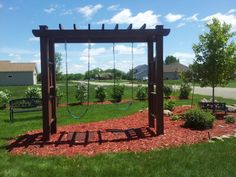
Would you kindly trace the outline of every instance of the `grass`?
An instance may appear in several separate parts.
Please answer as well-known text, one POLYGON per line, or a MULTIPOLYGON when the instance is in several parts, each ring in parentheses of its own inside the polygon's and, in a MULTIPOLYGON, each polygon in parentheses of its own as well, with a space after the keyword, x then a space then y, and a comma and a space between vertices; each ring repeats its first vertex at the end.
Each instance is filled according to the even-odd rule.
MULTIPOLYGON (((41 176, 77 176, 89 177, 98 176, 144 176, 179 177, 195 177, 200 176, 215 177, 236 176, 235 166, 236 162, 236 138, 227 139, 225 142, 217 142, 212 144, 208 143, 203 143, 190 146, 185 145, 178 148, 174 148, 159 150, 155 150, 143 153, 118 153, 102 154, 92 157, 83 157, 78 155, 70 158, 60 156, 48 157, 36 157, 29 155, 12 156, 6 151, 5 146, 9 139, 30 130, 41 129, 42 125, 41 116, 40 112, 16 114, 14 123, 9 123, 9 109, 4 110, 0 110, 0 177, 26 177, 30 176, 34 177, 41 176)), ((71 118, 68 114, 66 108, 59 108, 57 113, 59 126, 84 122, 91 122, 120 117, 131 114, 147 107, 147 103, 137 101, 126 111, 121 111, 120 109, 127 106, 127 104, 117 106, 116 104, 108 105, 91 105, 86 115, 78 120, 71 118)), ((26 87, 1 87, 0 90, 7 88, 12 91, 12 98, 16 98, 23 97, 24 91, 26 87)), ((85 106, 71 106, 70 110, 76 114, 83 111, 85 106)), ((176 100, 176 105, 190 104, 192 100, 176 100)), ((70 99, 76 101, 73 97, 73 92, 76 90, 72 82, 70 88, 70 99)), ((127 88, 124 98, 129 100, 131 93, 131 89, 127 88)), ((233 104, 236 100, 217 98, 218 100, 233 104)), ((194 102, 196 105, 203 96, 195 95, 194 102)), ((61 86, 61 90, 65 90, 65 86, 61 86)), ((90 94, 94 94, 93 87, 90 94)), ((178 91, 173 94, 178 96, 178 91)), ((108 87, 108 91, 112 88, 108 87)))

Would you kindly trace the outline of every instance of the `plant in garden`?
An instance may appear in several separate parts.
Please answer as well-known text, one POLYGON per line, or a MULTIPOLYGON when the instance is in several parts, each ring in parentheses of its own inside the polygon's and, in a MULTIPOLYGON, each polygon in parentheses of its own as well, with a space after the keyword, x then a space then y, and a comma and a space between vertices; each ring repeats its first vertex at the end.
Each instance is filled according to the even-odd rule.
POLYGON ((189 84, 187 83, 182 83, 180 87, 180 91, 179 98, 182 99, 188 99, 189 95, 191 91, 191 88, 189 84))
MULTIPOLYGON (((235 33, 231 29, 231 25, 224 23, 222 24, 217 18, 213 18, 211 23, 208 23, 206 26, 209 31, 204 33, 204 34, 199 36, 199 43, 193 45, 193 49, 195 54, 195 60, 192 66, 194 72, 197 80, 199 84, 203 87, 208 86, 212 87, 212 101, 214 105, 215 95, 215 87, 219 86, 224 86, 232 79, 236 69, 236 45, 233 39, 235 33)), ((214 106, 212 110, 214 111, 214 106)))
POLYGON ((164 109, 172 111, 175 105, 175 102, 171 100, 169 101, 165 101, 164 104, 164 109))
POLYGON ((77 86, 77 89, 75 95, 76 99, 81 103, 83 103, 85 100, 87 96, 87 88, 85 84, 84 83, 80 83, 80 81, 77 86))
POLYGON ((105 88, 102 86, 97 86, 95 89, 95 98, 99 100, 97 101, 103 102, 105 100, 106 96, 105 88))
POLYGON ((182 119, 181 118, 181 116, 177 115, 172 115, 170 118, 170 120, 175 121, 182 119))
POLYGON ((41 89, 38 87, 32 86, 31 86, 27 87, 27 89, 25 90, 25 94, 26 98, 41 98, 41 89))
POLYGON ((236 118, 234 116, 230 115, 226 115, 225 117, 224 115, 225 121, 225 123, 235 123, 236 122, 236 118))
POLYGON ((114 101, 115 102, 120 102, 122 99, 122 97, 124 93, 124 85, 115 85, 113 88, 112 92, 111 97, 114 101))
POLYGON ((0 91, 0 107, 5 108, 7 103, 9 102, 10 96, 10 92, 7 90, 3 91, 0 91))
POLYGON ((57 87, 56 90, 57 104, 59 104, 60 103, 62 98, 64 94, 63 93, 59 87, 57 87))
POLYGON ((213 123, 215 119, 215 117, 209 112, 204 111, 200 109, 192 109, 185 112, 184 116, 185 124, 183 124, 187 127, 200 130, 208 129, 213 127, 213 123))
POLYGON ((141 86, 143 85, 138 85, 136 96, 138 100, 143 100, 147 99, 147 87, 141 86))
POLYGON ((169 98, 173 91, 172 86, 166 85, 164 85, 163 90, 165 97, 169 98))

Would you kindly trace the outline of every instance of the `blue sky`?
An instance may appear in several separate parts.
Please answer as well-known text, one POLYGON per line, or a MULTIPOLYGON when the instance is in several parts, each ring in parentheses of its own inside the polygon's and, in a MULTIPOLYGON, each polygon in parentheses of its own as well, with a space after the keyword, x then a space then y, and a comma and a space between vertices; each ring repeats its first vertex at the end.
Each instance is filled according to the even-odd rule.
MULTIPOLYGON (((0 34, 0 60, 10 60, 14 62, 36 62, 40 71, 39 40, 32 35, 32 29, 38 29, 38 25, 48 25, 49 29, 57 29, 60 22, 64 27, 68 29, 72 28, 74 23, 80 28, 86 28, 89 22, 92 28, 96 29, 101 28, 101 24, 105 22, 105 28, 114 28, 114 24, 119 23, 121 28, 127 28, 128 24, 133 23, 135 29, 139 27, 144 23, 147 23, 148 28, 153 28, 156 24, 161 24, 171 29, 171 33, 164 39, 164 56, 173 55, 179 58, 182 63, 187 65, 193 62, 194 55, 192 49, 192 45, 198 41, 198 36, 206 31, 205 24, 209 22, 213 17, 217 17, 222 21, 232 24, 232 30, 236 32, 236 0, 164 0, 111 0, 107 1, 83 0, 58 0, 50 1, 42 0, 38 1, 28 0, 0 0, 0 19, 1 23, 0 34)), ((82 72, 86 71, 87 53, 87 44, 70 44, 68 47, 69 72, 82 72)), ((112 68, 112 44, 92 44, 91 57, 91 68, 100 67, 103 69, 112 68)), ((131 65, 131 44, 119 43, 116 47, 117 68, 127 71, 131 65)), ((140 43, 134 45, 134 66, 146 63, 146 44, 140 43)), ((56 44, 56 51, 61 53, 64 58, 64 44, 56 44)))

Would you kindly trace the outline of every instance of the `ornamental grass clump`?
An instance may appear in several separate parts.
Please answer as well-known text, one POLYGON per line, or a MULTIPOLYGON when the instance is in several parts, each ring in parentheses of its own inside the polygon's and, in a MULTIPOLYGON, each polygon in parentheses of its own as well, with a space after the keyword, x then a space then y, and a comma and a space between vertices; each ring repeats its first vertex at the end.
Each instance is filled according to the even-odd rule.
POLYGON ((81 103, 83 103, 85 100, 87 96, 87 88, 85 84, 84 83, 80 83, 80 81, 77 86, 77 91, 76 89, 75 95, 76 99, 81 103))
POLYGON ((122 85, 115 85, 113 88, 112 92, 111 97, 112 98, 114 102, 120 102, 122 99, 123 94, 124 96, 124 86, 122 85))
POLYGON ((164 96, 167 98, 169 98, 173 91, 172 86, 166 85, 164 85, 163 90, 164 96))
POLYGON ((141 86, 143 85, 138 85, 136 96, 138 100, 143 100, 147 99, 147 87, 141 86))
POLYGON ((188 99, 189 95, 191 91, 191 88, 189 84, 185 83, 184 83, 182 84, 181 84, 180 88, 180 92, 179 99, 188 99))
POLYGON ((95 89, 95 98, 98 99, 99 102, 103 102, 105 100, 106 96, 105 88, 102 86, 97 86, 95 89))
POLYGON ((184 117, 185 123, 184 125, 187 127, 195 129, 200 130, 208 129, 213 127, 213 123, 215 119, 215 117, 209 112, 204 111, 200 109, 191 109, 186 112, 183 117, 184 117))
POLYGON ((6 104, 9 102, 10 96, 10 92, 7 90, 3 91, 0 91, 0 108, 6 108, 6 104))
POLYGON ((58 104, 60 104, 62 99, 64 95, 64 94, 58 86, 56 89, 57 105, 58 104))
POLYGON ((165 101, 164 104, 164 108, 165 110, 169 110, 172 111, 175 105, 175 102, 171 100, 169 101, 165 101))
POLYGON ((232 123, 232 124, 236 122, 236 118, 234 116, 230 115, 226 115, 225 117, 224 115, 225 121, 225 123, 229 124, 232 123))
POLYGON ((38 87, 32 86, 34 87, 31 86, 29 87, 27 87, 26 91, 25 89, 25 94, 26 98, 41 98, 41 89, 38 87))

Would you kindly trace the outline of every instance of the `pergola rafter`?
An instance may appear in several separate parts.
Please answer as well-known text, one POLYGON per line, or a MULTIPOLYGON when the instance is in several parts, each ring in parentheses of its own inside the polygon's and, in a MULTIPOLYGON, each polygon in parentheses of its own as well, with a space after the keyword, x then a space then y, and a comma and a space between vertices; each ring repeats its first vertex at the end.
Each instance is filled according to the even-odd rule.
POLYGON ((117 23, 114 29, 105 29, 105 25, 103 23, 101 29, 91 29, 91 25, 89 24, 87 29, 78 29, 74 23, 73 29, 63 29, 62 25, 59 25, 59 29, 48 29, 46 25, 39 26, 39 29, 33 30, 34 37, 40 37, 41 59, 42 94, 43 100, 43 135, 45 140, 50 140, 50 135, 56 133, 57 129, 56 108, 56 96, 55 63, 54 59, 55 53, 55 43, 85 43, 89 42, 94 43, 120 43, 143 42, 147 43, 148 53, 148 105, 149 111, 148 118, 149 126, 155 128, 157 135, 164 134, 163 111, 163 37, 168 35, 171 29, 164 29, 162 25, 157 25, 155 29, 146 29, 146 23, 139 29, 132 29, 132 23, 125 29, 119 29, 119 25, 117 23), (155 51, 154 48, 154 43, 155 45, 155 51))

